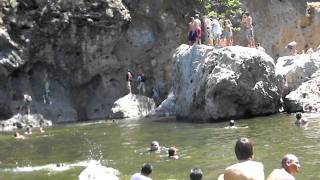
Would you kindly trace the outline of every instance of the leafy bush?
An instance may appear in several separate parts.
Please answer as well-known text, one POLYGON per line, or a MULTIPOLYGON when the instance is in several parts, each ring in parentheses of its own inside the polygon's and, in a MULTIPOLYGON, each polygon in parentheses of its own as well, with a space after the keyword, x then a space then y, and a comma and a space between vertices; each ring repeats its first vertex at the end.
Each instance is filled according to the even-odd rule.
POLYGON ((197 0, 199 3, 205 7, 205 14, 209 17, 216 17, 220 19, 222 19, 229 18, 233 23, 234 27, 239 27, 240 25, 241 18, 243 11, 241 7, 242 7, 240 0, 197 0))

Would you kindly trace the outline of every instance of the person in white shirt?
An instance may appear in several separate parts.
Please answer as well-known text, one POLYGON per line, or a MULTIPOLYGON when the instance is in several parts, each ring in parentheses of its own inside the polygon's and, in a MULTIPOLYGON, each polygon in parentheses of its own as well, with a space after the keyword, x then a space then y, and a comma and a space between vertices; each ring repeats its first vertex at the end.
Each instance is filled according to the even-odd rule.
POLYGON ((222 30, 221 26, 219 22, 215 17, 212 21, 212 37, 213 35, 212 39, 214 40, 214 44, 215 46, 219 46, 220 44, 220 40, 222 32, 222 30))
POLYGON ((135 173, 135 174, 131 176, 130 180, 152 180, 149 176, 152 172, 153 169, 152 165, 146 163, 144 164, 143 165, 141 169, 141 172, 139 173, 135 173))

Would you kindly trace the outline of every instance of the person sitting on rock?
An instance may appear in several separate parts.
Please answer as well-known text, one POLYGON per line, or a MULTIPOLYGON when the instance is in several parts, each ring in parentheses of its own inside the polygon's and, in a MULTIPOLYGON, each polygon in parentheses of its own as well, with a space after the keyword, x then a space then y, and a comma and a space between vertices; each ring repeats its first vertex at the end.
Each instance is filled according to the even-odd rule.
POLYGON ((297 43, 294 41, 293 41, 289 43, 288 44, 286 47, 288 50, 289 48, 289 55, 292 56, 296 56, 297 54, 297 48, 296 50, 297 43))
POLYGON ((265 52, 265 49, 260 45, 262 44, 258 43, 256 45, 256 49, 257 49, 261 51, 265 52))
POLYGON ((299 172, 300 164, 298 159, 295 155, 291 154, 286 154, 282 159, 281 164, 282 168, 273 170, 271 174, 268 176, 267 180, 295 180, 295 178, 294 176, 299 172))
POLYGON ((308 123, 308 120, 306 118, 302 118, 302 114, 301 113, 297 113, 296 115, 296 119, 295 124, 299 125, 303 125, 308 123))
MULTIPOLYGON (((226 168, 224 174, 224 180, 240 180, 238 179, 245 180, 264 180, 264 167, 262 163, 253 161, 253 146, 250 140, 246 138, 240 138, 236 143, 235 148, 235 152, 236 156, 239 161, 239 163, 237 163, 226 168)), ((219 177, 220 179, 223 177, 219 177)))
POLYGON ((19 132, 15 132, 14 135, 15 139, 18 140, 22 139, 22 140, 26 138, 22 135, 21 136, 19 132))
POLYGON ((168 155, 169 159, 174 159, 175 160, 179 159, 179 156, 176 154, 177 150, 175 147, 170 147, 168 150, 168 155))
POLYGON ((203 173, 201 169, 199 168, 193 168, 192 170, 191 168, 190 176, 189 174, 190 180, 201 180, 203 175, 203 173))
POLYGON ((145 165, 144 163, 141 169, 141 172, 139 173, 135 173, 135 174, 131 176, 130 180, 153 180, 149 177, 152 172, 153 169, 152 165, 146 163, 145 165))

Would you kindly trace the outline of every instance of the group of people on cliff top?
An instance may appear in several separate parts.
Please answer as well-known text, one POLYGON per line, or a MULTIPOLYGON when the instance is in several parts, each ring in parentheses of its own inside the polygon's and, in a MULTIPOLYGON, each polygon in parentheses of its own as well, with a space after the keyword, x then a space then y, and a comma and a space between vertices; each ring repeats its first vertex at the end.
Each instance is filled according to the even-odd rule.
MULTIPOLYGON (((224 173, 219 176, 217 180, 265 180, 264 166, 261 162, 257 162, 253 160, 254 155, 253 150, 253 145, 251 141, 247 138, 241 138, 236 141, 234 152, 239 162, 227 167, 224 171, 224 173)), ((274 169, 270 174, 267 179, 270 180, 294 180, 297 173, 298 173, 301 166, 298 159, 295 155, 291 154, 287 154, 282 157, 281 163, 281 167, 278 169, 274 169)), ((136 173, 131 176, 131 180, 152 180, 150 176, 153 170, 152 164, 145 163, 142 167, 140 173, 136 173)), ((200 168, 197 167, 192 169, 189 175, 190 180, 201 180, 204 175, 200 168)), ((170 149, 175 152, 177 148, 170 148, 168 149, 161 147, 157 141, 153 141, 151 144, 150 149, 151 152, 159 152, 165 149, 169 152, 169 158, 170 156, 170 149)), ((177 159, 176 157, 172 159, 177 159)))
MULTIPOLYGON (((222 25, 220 24, 220 20, 215 17, 208 18, 206 15, 202 16, 202 23, 199 17, 199 14, 195 14, 195 16, 191 17, 191 21, 189 23, 188 37, 188 41, 189 45, 198 44, 202 44, 203 39, 205 44, 219 47, 232 46, 233 44, 233 26, 231 20, 227 18, 223 19, 222 25)), ((246 37, 248 41, 248 47, 254 48, 256 47, 254 39, 254 35, 252 19, 249 12, 244 12, 242 19, 242 23, 246 33, 246 37)), ((260 48, 263 48, 260 46, 259 44, 260 48)))

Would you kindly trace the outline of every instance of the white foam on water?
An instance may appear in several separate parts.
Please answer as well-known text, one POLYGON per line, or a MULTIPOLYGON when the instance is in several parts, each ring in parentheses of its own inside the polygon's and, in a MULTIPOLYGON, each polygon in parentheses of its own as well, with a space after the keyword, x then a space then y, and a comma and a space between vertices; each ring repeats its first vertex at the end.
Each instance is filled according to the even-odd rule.
POLYGON ((0 169, 0 172, 29 172, 40 171, 57 172, 66 171, 76 167, 87 167, 91 165, 100 165, 100 162, 95 160, 88 160, 86 161, 82 161, 74 163, 68 164, 69 163, 64 163, 48 164, 40 166, 26 166, 22 167, 10 168, 0 169))

